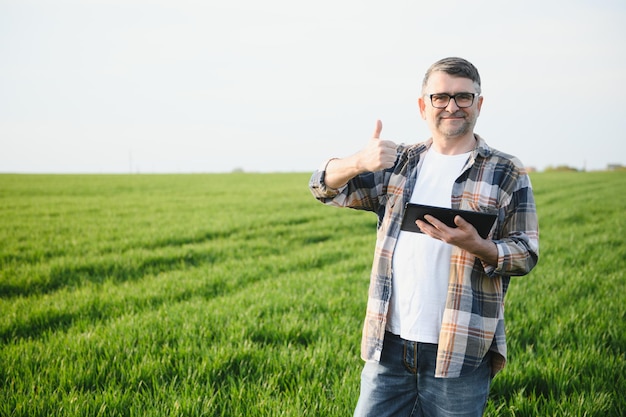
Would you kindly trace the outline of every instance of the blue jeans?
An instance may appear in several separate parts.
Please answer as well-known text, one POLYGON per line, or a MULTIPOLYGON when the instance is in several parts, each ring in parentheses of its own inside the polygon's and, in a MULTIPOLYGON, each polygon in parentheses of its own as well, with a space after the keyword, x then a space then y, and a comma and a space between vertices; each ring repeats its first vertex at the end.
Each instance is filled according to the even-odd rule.
POLYGON ((380 362, 366 362, 361 375, 361 390, 354 416, 359 417, 371 416, 380 417, 392 416, 397 417, 444 417, 455 416, 478 417, 483 415, 489 392, 491 380, 491 354, 487 354, 478 368, 469 374, 456 378, 434 378, 437 349, 437 345, 407 341, 390 333, 386 333, 380 362))

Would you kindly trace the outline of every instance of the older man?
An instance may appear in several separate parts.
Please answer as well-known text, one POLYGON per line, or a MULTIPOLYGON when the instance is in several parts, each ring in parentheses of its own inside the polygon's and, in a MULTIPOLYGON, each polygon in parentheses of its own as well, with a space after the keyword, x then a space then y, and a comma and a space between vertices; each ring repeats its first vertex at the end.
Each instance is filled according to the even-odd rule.
POLYGON ((418 102, 421 115, 428 125, 432 136, 427 141, 408 146, 381 139, 382 123, 377 121, 373 136, 362 150, 349 157, 329 159, 310 179, 310 188, 316 198, 326 204, 372 211, 378 215, 378 229, 362 343, 362 358, 366 361, 361 378, 361 392, 354 416, 482 416, 487 400, 491 379, 506 363, 506 350, 503 303, 510 277, 529 273, 538 261, 538 223, 530 180, 519 159, 489 147, 473 130, 483 103, 479 73, 472 63, 460 58, 445 58, 432 65, 426 73, 418 102), (452 227, 431 216, 415 222, 422 233, 401 230, 406 202, 497 214, 497 219, 487 239, 481 237, 474 226, 460 216, 456 216, 452 227))

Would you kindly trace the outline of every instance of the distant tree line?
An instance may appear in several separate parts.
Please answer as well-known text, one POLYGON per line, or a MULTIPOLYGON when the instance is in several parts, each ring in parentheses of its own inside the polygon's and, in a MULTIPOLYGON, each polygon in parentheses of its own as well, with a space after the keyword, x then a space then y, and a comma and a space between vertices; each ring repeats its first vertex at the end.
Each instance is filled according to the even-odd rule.
MULTIPOLYGON (((547 166, 545 169, 546 172, 552 172, 556 171, 567 172, 572 172, 585 171, 585 169, 580 170, 580 169, 565 165, 558 165, 556 166, 547 166)), ((608 164, 606 170, 609 171, 626 171, 626 166, 619 164, 608 164)))

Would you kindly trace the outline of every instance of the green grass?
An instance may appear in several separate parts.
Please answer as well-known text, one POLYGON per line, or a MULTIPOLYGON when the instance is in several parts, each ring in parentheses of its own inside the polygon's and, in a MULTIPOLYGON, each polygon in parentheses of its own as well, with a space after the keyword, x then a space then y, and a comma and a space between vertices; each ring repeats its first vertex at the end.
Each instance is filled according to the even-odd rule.
MULTIPOLYGON (((0 416, 350 416, 357 399, 360 372, 359 345, 375 236, 375 215, 326 207, 314 201, 307 188, 308 174, 216 174, 204 175, 0 175, 0 416)), ((541 233, 541 261, 531 275, 512 280, 506 308, 510 364, 494 380, 487 412, 489 416, 617 416, 626 415, 626 240, 626 173, 562 173, 539 173, 532 176, 539 210, 541 233)))

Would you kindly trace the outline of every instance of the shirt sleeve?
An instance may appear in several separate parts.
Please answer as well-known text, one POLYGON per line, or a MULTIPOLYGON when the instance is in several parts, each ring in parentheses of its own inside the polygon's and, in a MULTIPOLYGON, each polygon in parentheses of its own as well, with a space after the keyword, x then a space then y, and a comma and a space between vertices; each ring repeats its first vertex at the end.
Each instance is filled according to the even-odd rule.
MULTIPOLYGON (((340 207, 347 207, 355 209, 378 212, 379 208, 386 203, 386 184, 393 168, 382 171, 372 172, 366 172, 356 176, 343 186, 337 189, 332 188, 327 186, 325 182, 325 168, 317 170, 313 173, 309 182, 309 187, 314 197, 323 203, 328 205, 340 207)), ((323 165, 325 167, 330 160, 323 165)))
POLYGON ((498 266, 487 266, 484 271, 489 275, 496 274, 510 276, 517 276, 524 275, 530 272, 538 262, 539 248, 539 230, 535 202, 530 181, 527 175, 523 173, 517 181, 518 185, 510 196, 509 202, 503 208, 505 217, 499 239, 494 239, 498 252, 498 266))
POLYGON ((323 163, 317 170, 313 172, 309 182, 309 188, 316 199, 325 202, 337 196, 341 191, 347 187, 347 184, 337 189, 332 188, 327 186, 325 182, 325 178, 326 168, 330 162, 337 158, 330 158, 323 163))

